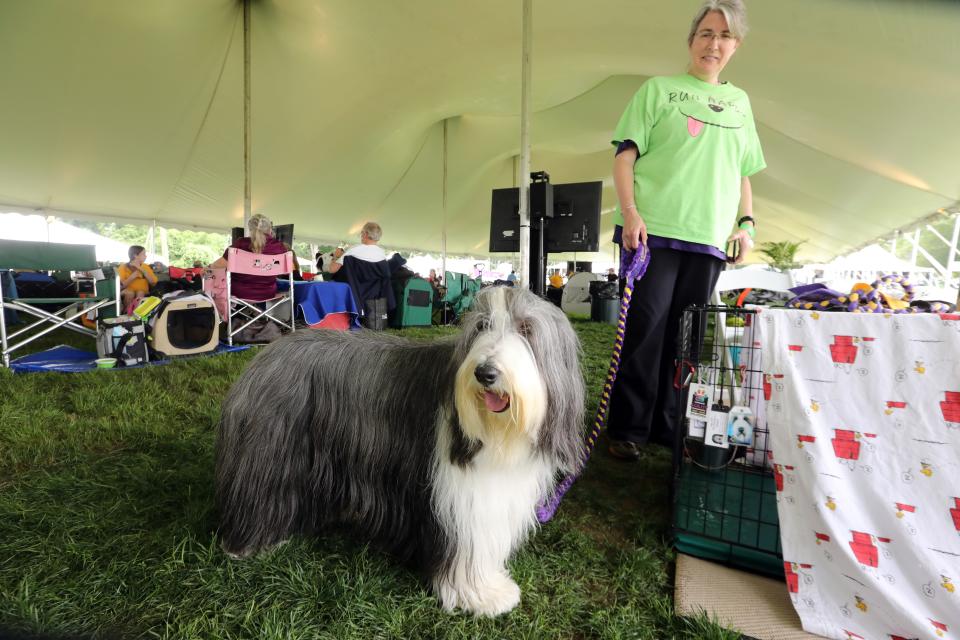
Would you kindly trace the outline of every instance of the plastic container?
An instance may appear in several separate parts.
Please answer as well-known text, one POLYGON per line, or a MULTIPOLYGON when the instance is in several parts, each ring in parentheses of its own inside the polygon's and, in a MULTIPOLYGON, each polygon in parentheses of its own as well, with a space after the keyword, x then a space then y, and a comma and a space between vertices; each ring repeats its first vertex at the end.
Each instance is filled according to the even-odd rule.
POLYGON ((154 296, 150 296, 143 298, 139 305, 133 309, 133 315, 142 320, 146 320, 161 302, 161 298, 154 296))
POLYGON ((591 321, 602 322, 616 326, 619 319, 620 304, 618 286, 617 282, 595 281, 590 283, 591 321))
POLYGON ((117 358, 108 357, 100 358, 95 360, 96 367, 100 369, 110 369, 115 367, 117 362, 117 358))

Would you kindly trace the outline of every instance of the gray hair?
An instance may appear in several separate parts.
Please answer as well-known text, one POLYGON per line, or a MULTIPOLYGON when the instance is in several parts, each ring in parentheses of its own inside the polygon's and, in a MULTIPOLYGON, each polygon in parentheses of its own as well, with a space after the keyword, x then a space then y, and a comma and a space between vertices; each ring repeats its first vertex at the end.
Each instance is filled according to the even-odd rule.
POLYGON ((746 9, 742 0, 705 0, 693 19, 688 36, 688 46, 692 44, 696 32, 702 20, 709 12, 714 11, 720 12, 725 17, 731 33, 737 40, 742 41, 747 34, 748 28, 746 17, 746 9))
POLYGON ((382 230, 379 224, 375 222, 368 222, 363 225, 362 231, 369 239, 375 242, 379 241, 382 235, 382 230))
POLYGON ((272 235, 273 229, 272 221, 263 214, 258 213, 252 216, 248 221, 247 226, 251 243, 251 249, 253 253, 261 253, 266 243, 266 236, 272 235))

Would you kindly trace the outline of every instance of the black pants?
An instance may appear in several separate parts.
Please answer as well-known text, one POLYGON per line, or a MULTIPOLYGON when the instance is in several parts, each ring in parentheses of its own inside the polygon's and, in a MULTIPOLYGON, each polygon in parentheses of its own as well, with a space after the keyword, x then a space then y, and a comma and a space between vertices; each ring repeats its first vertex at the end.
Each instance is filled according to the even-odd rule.
POLYGON ((676 394, 673 384, 678 331, 683 310, 690 305, 703 305, 708 301, 720 273, 724 267, 724 262, 710 255, 664 249, 653 249, 646 274, 635 285, 627 320, 618 376, 612 393, 607 422, 609 438, 645 444, 649 441, 672 446, 674 429, 678 428, 678 412, 676 406, 676 394))

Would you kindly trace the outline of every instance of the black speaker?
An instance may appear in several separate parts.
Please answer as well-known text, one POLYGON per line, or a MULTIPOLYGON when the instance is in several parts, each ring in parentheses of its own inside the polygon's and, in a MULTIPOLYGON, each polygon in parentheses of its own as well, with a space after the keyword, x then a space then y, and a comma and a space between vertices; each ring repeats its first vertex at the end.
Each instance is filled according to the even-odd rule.
POLYGON ((532 182, 530 186, 530 220, 536 220, 542 218, 554 218, 554 210, 553 185, 547 181, 541 181, 537 182, 532 182))

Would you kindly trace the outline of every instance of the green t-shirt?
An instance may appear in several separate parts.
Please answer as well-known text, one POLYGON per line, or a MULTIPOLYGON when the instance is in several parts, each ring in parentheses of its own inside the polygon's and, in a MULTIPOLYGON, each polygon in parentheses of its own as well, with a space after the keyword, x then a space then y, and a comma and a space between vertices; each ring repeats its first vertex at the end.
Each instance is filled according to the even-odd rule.
MULTIPOLYGON (((627 106, 615 130, 613 145, 630 139, 637 145, 639 154, 634 170, 635 202, 649 234, 715 246, 722 251, 735 222, 739 206, 741 178, 753 175, 766 166, 760 145, 748 97, 745 92, 729 83, 713 85, 688 74, 668 77, 653 77, 643 84, 627 106)), ((616 224, 624 223, 619 205, 616 212, 616 224)))

